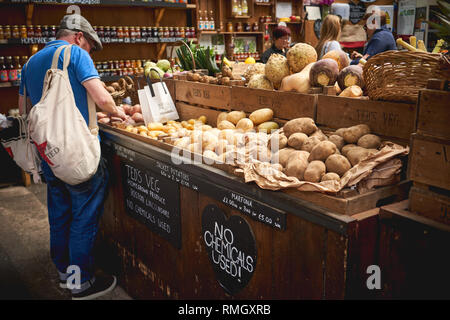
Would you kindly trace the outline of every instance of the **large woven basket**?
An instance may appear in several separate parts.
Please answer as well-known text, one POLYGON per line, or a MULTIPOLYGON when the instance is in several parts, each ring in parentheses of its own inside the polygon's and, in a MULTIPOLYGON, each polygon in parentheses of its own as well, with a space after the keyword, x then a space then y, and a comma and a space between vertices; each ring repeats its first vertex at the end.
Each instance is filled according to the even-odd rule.
POLYGON ((363 67, 363 75, 368 96, 374 100, 402 101, 411 102, 416 102, 419 90, 427 88, 428 79, 450 79, 450 71, 448 58, 440 54, 435 54, 423 52, 397 51, 386 51, 370 58, 363 67))

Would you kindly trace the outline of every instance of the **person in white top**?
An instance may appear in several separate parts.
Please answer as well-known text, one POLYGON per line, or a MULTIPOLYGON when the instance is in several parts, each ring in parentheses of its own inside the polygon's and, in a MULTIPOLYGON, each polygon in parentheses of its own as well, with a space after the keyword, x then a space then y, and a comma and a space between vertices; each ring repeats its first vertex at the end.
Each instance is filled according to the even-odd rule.
POLYGON ((321 26, 320 33, 320 38, 318 43, 315 49, 316 49, 319 59, 320 59, 328 52, 334 50, 342 50, 339 42, 338 42, 341 32, 341 27, 340 18, 335 15, 328 14, 323 21, 321 26))

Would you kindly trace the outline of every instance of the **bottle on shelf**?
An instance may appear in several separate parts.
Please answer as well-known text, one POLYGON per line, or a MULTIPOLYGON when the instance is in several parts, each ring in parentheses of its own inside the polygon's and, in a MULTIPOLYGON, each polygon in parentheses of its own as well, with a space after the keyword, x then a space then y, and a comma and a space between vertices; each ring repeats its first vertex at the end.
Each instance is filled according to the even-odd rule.
POLYGON ((13 64, 12 56, 8 56, 6 59, 6 67, 8 71, 8 81, 16 81, 17 79, 17 68, 16 70, 13 64))
POLYGON ((11 27, 8 25, 7 24, 4 28, 4 39, 10 39, 11 37, 11 27))
POLYGON ((238 0, 233 0, 232 5, 232 16, 238 16, 238 0))
POLYGON ((7 82, 9 81, 8 76, 8 71, 6 67, 5 60, 5 58, 4 57, 0 57, 0 82, 7 82))
POLYGON ((238 10, 237 14, 238 16, 242 16, 243 15, 242 12, 242 2, 240 1, 238 1, 238 10))
POLYGON ((247 16, 248 14, 248 7, 247 0, 242 0, 242 14, 243 16, 247 16))
POLYGON ((21 80, 21 76, 22 66, 20 62, 20 56, 15 56, 14 59, 14 64, 17 71, 17 80, 19 81, 21 80))
POLYGON ((0 40, 1 40, 5 39, 4 34, 3 26, 0 26, 0 40))
POLYGON ((204 30, 204 22, 203 18, 202 11, 199 11, 198 29, 199 30, 204 30))
POLYGON ((214 31, 215 29, 215 22, 213 10, 211 10, 210 13, 210 30, 214 31))

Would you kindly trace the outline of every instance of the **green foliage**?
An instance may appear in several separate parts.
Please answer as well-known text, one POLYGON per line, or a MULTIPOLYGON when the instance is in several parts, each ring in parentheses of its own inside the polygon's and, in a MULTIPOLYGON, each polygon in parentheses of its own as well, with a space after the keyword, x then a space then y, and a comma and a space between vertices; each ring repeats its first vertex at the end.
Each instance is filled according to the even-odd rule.
POLYGON ((448 48, 450 41, 450 0, 438 0, 437 3, 440 11, 432 11, 435 16, 440 20, 440 24, 435 23, 427 20, 427 22, 431 28, 438 30, 438 34, 446 43, 446 47, 448 48))
MULTIPOLYGON (((192 40, 189 44, 189 48, 191 49, 195 64, 195 69, 207 69, 210 76, 213 76, 220 71, 215 61, 215 57, 213 49, 209 47, 206 48, 202 46, 194 44, 193 44, 192 40)), ((182 45, 176 52, 180 62, 181 66, 184 70, 193 70, 194 66, 191 55, 188 48, 186 46, 182 45)))

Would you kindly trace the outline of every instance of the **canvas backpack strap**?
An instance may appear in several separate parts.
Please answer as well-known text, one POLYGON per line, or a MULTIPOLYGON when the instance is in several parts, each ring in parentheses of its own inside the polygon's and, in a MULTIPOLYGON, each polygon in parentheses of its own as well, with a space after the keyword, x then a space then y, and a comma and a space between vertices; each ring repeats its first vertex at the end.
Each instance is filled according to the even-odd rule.
POLYGON ((63 46, 58 47, 55 52, 53 56, 52 62, 51 69, 57 69, 58 67, 58 62, 61 51, 66 47, 68 46, 64 45, 61 45, 63 46))

